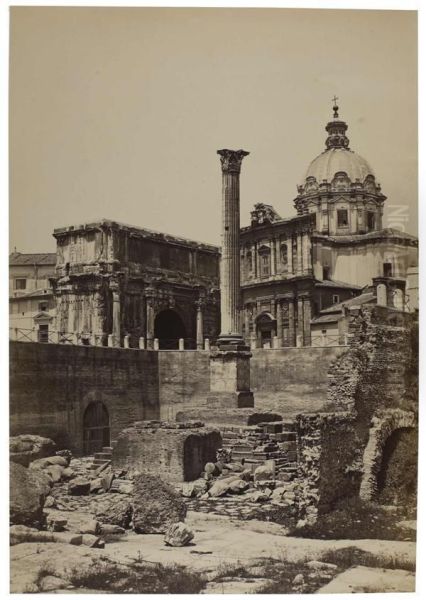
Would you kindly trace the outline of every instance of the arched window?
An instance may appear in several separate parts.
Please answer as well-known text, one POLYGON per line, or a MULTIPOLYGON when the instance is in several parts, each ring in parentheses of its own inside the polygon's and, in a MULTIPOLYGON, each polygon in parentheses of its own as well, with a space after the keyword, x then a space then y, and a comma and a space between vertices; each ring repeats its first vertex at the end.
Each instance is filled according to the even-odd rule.
POLYGON ((264 277, 268 277, 270 274, 270 248, 266 246, 262 246, 259 250, 260 262, 261 276, 264 277))

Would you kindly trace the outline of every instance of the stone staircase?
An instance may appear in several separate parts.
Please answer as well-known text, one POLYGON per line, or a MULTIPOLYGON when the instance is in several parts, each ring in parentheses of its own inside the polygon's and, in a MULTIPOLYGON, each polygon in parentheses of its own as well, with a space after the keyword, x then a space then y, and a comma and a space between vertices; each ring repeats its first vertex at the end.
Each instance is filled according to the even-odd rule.
POLYGON ((297 439, 294 422, 290 421, 278 421, 280 422, 262 423, 253 426, 229 427, 221 428, 223 447, 232 451, 232 462, 241 462, 247 467, 255 468, 272 458, 275 462, 276 474, 285 475, 284 479, 289 480, 293 479, 297 473, 297 439))
POLYGON ((102 466, 106 464, 111 462, 112 456, 113 446, 109 446, 107 447, 103 447, 101 452, 94 453, 94 458, 91 467, 92 470, 97 470, 102 466))

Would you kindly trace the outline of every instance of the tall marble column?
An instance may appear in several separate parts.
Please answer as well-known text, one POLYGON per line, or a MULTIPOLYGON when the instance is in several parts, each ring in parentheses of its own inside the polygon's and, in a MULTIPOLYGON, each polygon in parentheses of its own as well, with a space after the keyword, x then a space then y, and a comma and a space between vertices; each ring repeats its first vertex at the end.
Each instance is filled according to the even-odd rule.
POLYGON ((120 347, 121 343, 121 315, 120 294, 119 283, 112 281, 110 284, 110 288, 112 292, 113 307, 113 311, 112 338, 114 347, 120 347))
POLYGON ((283 331, 282 312, 282 308, 281 301, 278 301, 276 307, 276 315, 277 329, 278 347, 282 347, 283 343, 283 331))
POLYGON ((222 178, 222 240, 220 272, 221 320, 221 331, 218 343, 233 344, 243 343, 239 325, 240 287, 240 212, 239 179, 242 159, 250 153, 243 150, 234 151, 226 149, 216 151, 221 156, 222 178))
POLYGON ((250 344, 250 311, 248 306, 247 305, 244 309, 244 332, 245 342, 247 345, 250 344))
POLYGON ((154 298, 152 294, 147 291, 146 300, 146 331, 147 349, 152 350, 153 348, 155 318, 154 303, 154 298))
POLYGON ((271 276, 273 276, 276 274, 277 268, 276 270, 277 263, 276 246, 275 239, 272 239, 271 244, 271 276))
POLYGON ((218 339, 218 349, 213 350, 210 356, 210 394, 207 398, 207 405, 212 408, 229 409, 254 407, 254 398, 250 388, 250 360, 251 354, 241 335, 240 314, 240 216, 239 177, 243 158, 250 153, 242 150, 235 151, 224 149, 217 151, 221 158, 222 174, 222 249, 220 267, 221 327, 221 333, 218 339))
POLYGON ((303 298, 299 294, 297 301, 297 341, 296 345, 299 347, 304 345, 304 313, 303 309, 304 305, 303 298))
POLYGON ((294 299, 289 297, 288 304, 288 318, 289 326, 288 324, 289 330, 289 345, 293 347, 296 346, 296 333, 295 314, 294 299))
POLYGON ((304 296, 303 299, 303 346, 310 346, 311 344, 311 300, 309 296, 304 296))
POLYGON ((199 299, 196 303, 196 346, 197 350, 202 350, 204 346, 203 325, 203 301, 199 299))
POLYGON ((287 249, 288 267, 288 271, 289 275, 294 273, 293 262, 293 255, 292 242, 292 238, 290 237, 288 242, 287 243, 287 249))
POLYGON ((297 233, 296 241, 297 245, 296 258, 296 275, 301 275, 303 270, 302 253, 302 235, 299 233, 297 233))

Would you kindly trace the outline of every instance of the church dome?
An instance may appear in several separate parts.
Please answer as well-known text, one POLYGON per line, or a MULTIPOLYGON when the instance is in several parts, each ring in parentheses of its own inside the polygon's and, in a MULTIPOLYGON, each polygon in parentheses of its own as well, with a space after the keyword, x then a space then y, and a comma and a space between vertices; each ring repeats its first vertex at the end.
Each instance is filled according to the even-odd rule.
POLYGON ((331 147, 323 152, 311 162, 305 174, 304 183, 308 177, 314 177, 319 184, 325 180, 331 182, 337 172, 345 172, 351 181, 354 182, 358 179, 362 184, 368 175, 374 176, 374 172, 366 160, 358 154, 344 147, 331 147))

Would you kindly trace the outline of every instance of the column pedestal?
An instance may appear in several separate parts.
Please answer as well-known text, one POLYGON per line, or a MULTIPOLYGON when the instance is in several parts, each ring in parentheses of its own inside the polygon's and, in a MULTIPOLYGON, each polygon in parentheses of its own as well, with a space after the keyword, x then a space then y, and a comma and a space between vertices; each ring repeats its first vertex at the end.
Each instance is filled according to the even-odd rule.
POLYGON ((211 353, 210 358, 210 393, 207 397, 207 406, 210 408, 247 408, 254 407, 254 396, 250 389, 250 357, 252 356, 247 346, 241 345, 235 348, 224 351, 221 346, 221 350, 211 353))

